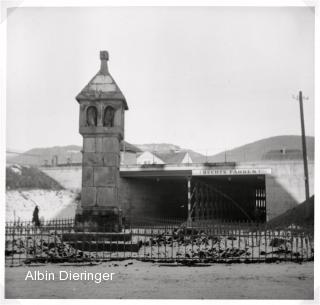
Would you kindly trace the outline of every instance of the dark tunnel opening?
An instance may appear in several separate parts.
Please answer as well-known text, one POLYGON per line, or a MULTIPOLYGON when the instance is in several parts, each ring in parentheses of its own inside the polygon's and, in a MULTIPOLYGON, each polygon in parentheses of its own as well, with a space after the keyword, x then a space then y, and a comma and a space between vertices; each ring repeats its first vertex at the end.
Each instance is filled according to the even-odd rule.
MULTIPOLYGON (((201 189, 201 185, 204 189, 208 188, 212 193, 212 197, 210 201, 213 202, 210 212, 211 213, 210 217, 216 219, 239 221, 243 221, 266 222, 266 198, 265 175, 240 175, 222 176, 193 177, 193 185, 198 185, 201 189)), ((196 216, 200 214, 201 218, 201 206, 199 206, 200 212, 195 212, 196 216)))
POLYGON ((188 212, 187 207, 188 198, 187 185, 187 177, 136 177, 134 178, 129 178, 123 179, 128 186, 128 204, 126 214, 131 218, 152 218, 157 219, 161 218, 174 219, 187 219, 188 212))
MULTIPOLYGON (((192 219, 218 219, 232 221, 243 221, 266 222, 266 198, 265 175, 242 175, 222 176, 218 176, 192 177, 190 190, 192 215, 192 219)), ((129 217, 157 219, 161 218, 172 219, 188 219, 188 178, 184 176, 176 177, 148 177, 133 177, 124 179, 128 190, 128 204, 126 208, 126 213, 129 217)))

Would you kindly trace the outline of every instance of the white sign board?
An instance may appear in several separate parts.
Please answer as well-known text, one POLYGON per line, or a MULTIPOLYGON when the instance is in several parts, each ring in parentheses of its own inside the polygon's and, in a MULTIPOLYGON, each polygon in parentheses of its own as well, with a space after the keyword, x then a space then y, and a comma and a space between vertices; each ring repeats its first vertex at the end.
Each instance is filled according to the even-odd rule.
POLYGON ((271 174, 271 169, 269 168, 237 168, 233 169, 196 169, 192 170, 192 176, 206 176, 225 175, 254 175, 271 174))

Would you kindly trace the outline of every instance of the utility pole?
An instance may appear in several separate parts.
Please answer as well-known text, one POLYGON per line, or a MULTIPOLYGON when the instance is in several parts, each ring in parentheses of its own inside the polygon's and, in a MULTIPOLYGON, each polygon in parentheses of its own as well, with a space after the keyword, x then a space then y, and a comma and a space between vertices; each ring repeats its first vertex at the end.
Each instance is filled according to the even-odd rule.
POLYGON ((191 225, 192 220, 191 215, 191 211, 192 213, 191 208, 191 177, 189 177, 191 176, 187 177, 187 184, 188 200, 188 215, 187 222, 188 220, 188 225, 191 225))
POLYGON ((304 172, 305 190, 306 200, 308 200, 310 196, 309 193, 309 185, 308 166, 307 157, 306 140, 305 131, 304 120, 303 103, 303 99, 309 99, 307 98, 302 96, 302 91, 299 91, 299 95, 298 98, 294 98, 298 100, 299 100, 300 112, 301 125, 302 141, 303 158, 304 166, 304 172))

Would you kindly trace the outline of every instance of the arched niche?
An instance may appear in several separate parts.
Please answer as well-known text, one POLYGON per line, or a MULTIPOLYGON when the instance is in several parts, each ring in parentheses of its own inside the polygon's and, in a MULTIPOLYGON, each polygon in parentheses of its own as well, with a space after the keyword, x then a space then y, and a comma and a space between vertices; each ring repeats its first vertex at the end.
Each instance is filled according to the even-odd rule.
POLYGON ((98 117, 97 108, 94 106, 89 106, 86 111, 86 118, 87 126, 97 126, 97 115, 98 117))
POLYGON ((114 126, 114 122, 115 110, 113 107, 109 106, 107 106, 104 111, 103 122, 103 126, 108 127, 112 127, 114 126))

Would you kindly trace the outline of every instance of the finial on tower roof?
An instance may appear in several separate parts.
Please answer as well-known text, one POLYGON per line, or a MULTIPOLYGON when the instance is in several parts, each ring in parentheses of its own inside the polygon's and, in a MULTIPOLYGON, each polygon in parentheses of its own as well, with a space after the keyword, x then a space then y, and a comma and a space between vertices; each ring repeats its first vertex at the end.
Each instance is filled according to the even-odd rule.
POLYGON ((104 50, 103 50, 101 51, 100 52, 100 60, 107 60, 108 62, 109 58, 109 54, 108 51, 104 50))
POLYGON ((104 75, 107 75, 108 73, 108 65, 109 55, 108 51, 103 50, 101 51, 100 52, 100 58, 101 62, 100 73, 104 75))

